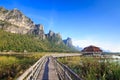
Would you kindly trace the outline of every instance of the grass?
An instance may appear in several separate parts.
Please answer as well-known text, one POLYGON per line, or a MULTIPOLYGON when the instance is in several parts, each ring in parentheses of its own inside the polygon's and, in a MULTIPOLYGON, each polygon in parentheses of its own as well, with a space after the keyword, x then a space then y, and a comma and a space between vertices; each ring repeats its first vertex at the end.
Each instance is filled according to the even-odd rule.
POLYGON ((33 53, 29 54, 23 54, 25 55, 21 54, 1 54, 0 57, 0 80, 14 80, 19 76, 27 69, 32 65, 41 57, 45 54, 43 53, 33 53))
POLYGON ((99 58, 91 57, 66 57, 64 58, 59 58, 58 60, 63 63, 67 65, 69 67, 82 78, 85 80, 120 80, 120 64, 116 62, 111 62, 111 61, 107 59, 108 60, 99 58))

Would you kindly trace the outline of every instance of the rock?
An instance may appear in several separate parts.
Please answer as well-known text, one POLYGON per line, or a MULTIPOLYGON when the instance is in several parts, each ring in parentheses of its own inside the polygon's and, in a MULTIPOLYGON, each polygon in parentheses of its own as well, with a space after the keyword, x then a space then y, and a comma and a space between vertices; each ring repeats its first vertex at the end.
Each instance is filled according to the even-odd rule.
POLYGON ((48 37, 52 37, 56 34, 54 32, 50 30, 48 34, 48 37))
POLYGON ((73 47, 72 40, 72 39, 68 37, 67 39, 63 40, 64 44, 69 47, 72 48, 73 47))
POLYGON ((50 30, 48 34, 46 34, 46 37, 51 41, 58 45, 59 44, 63 43, 62 40, 62 38, 60 34, 58 33, 54 33, 54 32, 50 30))
POLYGON ((42 24, 36 24, 34 29, 32 33, 37 36, 38 36, 42 39, 45 39, 44 28, 42 24))
POLYGON ((61 39, 62 39, 62 38, 60 34, 61 33, 56 33, 55 36, 61 39))
POLYGON ((13 33, 17 33, 24 34, 28 33, 31 29, 34 29, 35 25, 32 20, 21 13, 18 9, 8 10, 2 7, 0 7, 0 20, 3 21, 7 22, 8 23, 12 25, 9 25, 9 26, 5 24, 3 25, 8 27, 5 28, 5 30, 10 32, 13 33))
POLYGON ((55 43, 60 44, 64 42, 62 42, 62 38, 60 34, 61 33, 57 33, 56 32, 55 37, 57 40, 57 42, 55 43))

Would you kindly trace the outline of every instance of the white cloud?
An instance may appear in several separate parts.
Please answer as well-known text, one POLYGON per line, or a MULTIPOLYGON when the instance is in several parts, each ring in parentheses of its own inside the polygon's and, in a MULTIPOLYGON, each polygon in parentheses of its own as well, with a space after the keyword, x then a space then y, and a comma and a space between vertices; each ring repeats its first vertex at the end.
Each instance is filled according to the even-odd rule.
POLYGON ((90 45, 94 45, 99 47, 105 50, 109 50, 113 52, 120 52, 120 45, 119 44, 115 44, 105 41, 107 42, 103 41, 91 40, 86 39, 82 40, 79 40, 73 39, 73 45, 82 47, 83 48, 90 45))

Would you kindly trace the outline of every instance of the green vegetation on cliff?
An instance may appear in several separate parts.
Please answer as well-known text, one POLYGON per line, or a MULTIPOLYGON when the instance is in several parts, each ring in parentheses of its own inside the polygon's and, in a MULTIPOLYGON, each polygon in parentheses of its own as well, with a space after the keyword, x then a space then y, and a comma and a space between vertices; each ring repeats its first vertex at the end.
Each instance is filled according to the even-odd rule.
POLYGON ((44 51, 55 51, 59 52, 66 51, 71 51, 73 50, 67 47, 63 44, 55 44, 55 43, 51 41, 46 39, 44 40, 36 39, 38 38, 31 35, 27 35, 17 34, 11 33, 1 30, 0 31, 0 51, 10 51, 23 52, 25 50, 29 52, 33 52, 44 51))

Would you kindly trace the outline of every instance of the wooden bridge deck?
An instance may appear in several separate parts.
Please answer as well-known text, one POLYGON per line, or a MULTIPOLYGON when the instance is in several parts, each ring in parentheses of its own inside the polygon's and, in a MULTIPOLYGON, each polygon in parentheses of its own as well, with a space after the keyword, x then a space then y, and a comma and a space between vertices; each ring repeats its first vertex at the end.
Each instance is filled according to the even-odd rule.
POLYGON ((82 80, 81 78, 70 69, 65 65, 56 60, 57 57, 75 56, 79 56, 82 54, 61 54, 63 55, 59 54, 54 54, 50 56, 48 56, 46 55, 41 58, 33 65, 28 69, 20 76, 16 79, 19 80, 74 80, 72 79, 78 80, 82 80))
POLYGON ((37 78, 37 80, 59 80, 58 75, 57 77, 57 72, 56 72, 54 64, 51 58, 52 57, 50 57, 46 58, 46 59, 45 63, 44 63, 42 68, 37 78))

